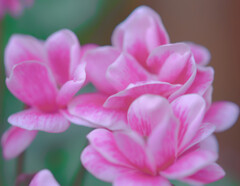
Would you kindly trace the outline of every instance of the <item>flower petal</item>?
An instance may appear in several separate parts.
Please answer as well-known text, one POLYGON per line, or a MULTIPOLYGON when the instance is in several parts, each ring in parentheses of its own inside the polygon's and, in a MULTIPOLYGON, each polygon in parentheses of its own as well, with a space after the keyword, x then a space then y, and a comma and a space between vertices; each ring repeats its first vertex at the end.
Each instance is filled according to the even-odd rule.
POLYGON ((37 131, 31 131, 16 127, 10 127, 3 135, 1 141, 2 146, 3 150, 3 155, 5 159, 11 159, 16 157, 22 153, 32 142, 35 138, 37 134, 37 131))
POLYGON ((124 157, 118 148, 116 143, 115 140, 113 133, 107 130, 103 129, 96 129, 87 135, 87 137, 92 147, 98 152, 108 161, 115 164, 128 167, 132 167, 128 160, 124 157))
POLYGON ((104 181, 111 182, 117 177, 125 172, 131 171, 131 169, 129 170, 128 168, 115 164, 111 163, 108 161, 90 145, 83 150, 83 151, 81 155, 81 161, 83 166, 92 174, 99 179, 103 180, 104 181))
POLYGON ((100 91, 110 94, 115 93, 116 91, 108 81, 106 77, 106 73, 109 66, 117 59, 120 54, 120 51, 112 47, 108 46, 103 46, 105 47, 99 47, 90 51, 86 53, 85 57, 83 59, 84 62, 86 62, 86 67, 87 79, 91 82, 92 82, 95 87, 100 91))
POLYGON ((170 179, 177 179, 192 175, 193 174, 210 164, 216 161, 217 159, 217 154, 210 151, 198 149, 199 150, 197 150, 187 153, 176 161, 174 164, 165 170, 161 172, 161 175, 170 179))
POLYGON ((208 49, 203 46, 190 42, 186 42, 190 48, 194 56, 194 58, 196 62, 199 65, 203 65, 201 66, 207 65, 210 61, 211 56, 209 51, 208 50, 208 49))
POLYGON ((198 67, 197 69, 197 73, 192 85, 190 87, 187 91, 187 95, 189 93, 196 93, 202 95, 203 95, 210 86, 212 84, 214 77, 214 71, 212 67, 198 67))
POLYGON ((112 41, 113 45, 129 53, 133 56, 144 66, 146 66, 145 62, 148 55, 151 50, 158 46, 165 44, 169 42, 169 38, 167 33, 159 16, 155 11, 150 8, 146 6, 141 6, 136 9, 129 15, 127 19, 117 26, 114 31, 112 37, 112 41))
POLYGON ((200 127, 196 133, 196 134, 191 141, 180 149, 179 148, 179 152, 183 150, 185 151, 186 150, 190 148, 200 142, 207 138, 214 132, 216 128, 215 125, 214 125, 210 123, 202 123, 200 127))
POLYGON ((143 95, 141 96, 135 100, 133 102, 130 106, 128 112, 128 123, 133 130, 144 136, 149 136, 156 126, 157 127, 158 125, 162 125, 168 121, 171 114, 172 114, 171 109, 171 107, 168 101, 164 98, 160 96, 154 95, 143 95))
POLYGON ((8 122, 13 125, 16 126, 29 130, 38 130, 53 133, 58 133, 63 132, 68 128, 70 124, 69 123, 60 113, 56 112, 50 113, 42 112, 36 109, 32 108, 25 110, 12 115, 8 118, 8 122))
POLYGON ((154 94, 162 96, 167 98, 171 94, 179 89, 180 85, 170 85, 172 84, 156 81, 148 81, 144 82, 140 82, 135 84, 130 84, 126 89, 115 94, 109 97, 104 104, 104 107, 109 108, 123 109, 127 110, 133 100, 140 96, 144 94, 154 94))
POLYGON ((87 94, 83 94, 78 96, 72 100, 68 106, 68 110, 71 115, 76 116, 85 120, 99 127, 105 127, 110 129, 113 130, 126 128, 127 119, 126 117, 126 113, 122 111, 113 109, 103 108, 103 104, 107 97, 106 95, 98 93, 91 93, 87 94))
POLYGON ((199 128, 202 122, 203 117, 205 113, 205 107, 206 105, 204 99, 200 96, 196 94, 189 94, 180 97, 174 100, 171 104, 175 115, 180 121, 180 125, 178 137, 178 143, 179 149, 180 149, 190 141, 192 140, 199 128))
POLYGON ((39 171, 34 177, 31 181, 29 185, 30 186, 44 186, 42 185, 47 186, 60 186, 60 185, 56 180, 50 171, 46 169, 42 169, 44 170, 39 171))
POLYGON ((7 76, 9 76, 11 71, 15 65, 25 61, 33 61, 31 60, 42 62, 46 61, 46 56, 43 45, 43 42, 38 40, 35 38, 30 36, 24 35, 13 35, 10 39, 7 46, 6 45, 5 53, 5 57, 4 61, 5 61, 6 72, 7 76))
POLYGON ((11 92, 15 96, 26 104, 31 106, 35 106, 42 110, 47 111, 53 111, 57 109, 56 101, 57 91, 58 91, 53 78, 45 65, 37 62, 31 61, 23 62, 20 64, 15 65, 9 78, 6 79, 6 83, 8 88, 11 92))
POLYGON ((208 122, 214 124, 216 127, 216 132, 221 132, 228 129, 233 126, 236 121, 237 121, 239 114, 239 107, 235 104, 231 102, 224 101, 220 101, 218 102, 214 102, 209 109, 206 114, 204 120, 204 122, 208 122))
POLYGON ((145 141, 144 141, 143 137, 140 136, 132 131, 127 131, 129 132, 114 132, 115 142, 116 140, 117 146, 118 148, 121 152, 131 163, 134 166, 139 170, 149 174, 154 174, 156 170, 155 171, 156 168, 153 161, 154 161, 150 153, 146 147, 145 141))
POLYGON ((163 186, 171 186, 171 184, 168 180, 163 177, 159 176, 153 176, 149 175, 139 172, 133 172, 131 173, 125 174, 118 177, 114 182, 113 186, 149 186, 158 186, 156 185, 163 186))
POLYGON ((67 81, 70 79, 70 67, 71 63, 79 64, 80 62, 80 45, 77 38, 73 32, 69 30, 65 29, 57 32, 51 35, 47 40, 45 44, 46 49, 47 51, 49 62, 50 67, 58 83, 58 84, 62 85, 67 81), (75 61, 72 60, 77 60, 75 61))
POLYGON ((80 89, 83 85, 84 81, 79 81, 69 80, 71 81, 67 81, 61 88, 57 96, 57 101, 58 105, 65 106, 68 104, 73 97, 80 89))
POLYGON ((185 182, 186 182, 192 185, 203 184, 208 184, 216 181, 223 178, 225 176, 225 172, 218 164, 214 163, 205 167, 194 174, 185 178, 181 180, 185 182))
POLYGON ((109 81, 112 85, 117 91, 120 91, 126 88, 130 83, 134 83, 142 81, 146 81, 152 78, 152 75, 145 70, 133 57, 125 53, 122 53, 115 61, 114 63, 110 65, 107 71, 106 76, 109 81))
POLYGON ((155 164, 157 165, 157 169, 158 171, 163 170, 170 166, 170 165, 176 161, 177 149, 177 136, 178 132, 179 124, 177 120, 173 115, 171 111, 168 112, 170 112, 167 120, 164 122, 159 123, 152 132, 148 139, 148 147, 150 151, 153 155, 155 160, 155 164))

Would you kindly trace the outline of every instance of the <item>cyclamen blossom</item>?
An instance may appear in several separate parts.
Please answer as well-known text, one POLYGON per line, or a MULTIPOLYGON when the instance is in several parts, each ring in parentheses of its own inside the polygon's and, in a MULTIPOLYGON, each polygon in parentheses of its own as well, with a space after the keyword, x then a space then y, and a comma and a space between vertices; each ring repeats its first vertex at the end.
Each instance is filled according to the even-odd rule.
POLYGON ((29 108, 12 115, 8 119, 9 123, 15 126, 7 131, 2 142, 5 158, 11 158, 17 155, 26 148, 35 135, 34 131, 39 130, 54 133, 64 132, 70 125, 69 121, 62 115, 61 111, 65 109, 67 104, 78 90, 84 85, 86 77, 85 70, 85 64, 81 60, 84 53, 96 45, 88 45, 81 47, 76 36, 70 30, 62 30, 55 33, 48 38, 46 42, 38 40, 30 36, 20 35, 16 35, 12 36, 6 48, 5 55, 5 64, 7 77, 6 82, 7 86, 11 93, 28 106, 29 108), (9 142, 16 140, 20 137, 22 133, 30 133, 24 136, 33 136, 19 141, 23 143, 18 145, 17 151, 14 144, 9 142), (15 128, 18 127, 31 131, 22 131, 22 129, 15 128), (10 148, 12 152, 10 157, 8 152, 10 148), (13 145, 10 147, 7 145, 13 145))
POLYGON ((46 169, 42 169, 44 170, 39 171, 33 178, 30 183, 29 186, 60 186, 60 184, 56 181, 54 177, 50 171, 46 169))
POLYGON ((24 7, 28 6, 28 7, 32 5, 34 1, 35 0, 0 0, 0 20, 4 15, 4 14, 8 12, 13 16, 17 16, 21 14, 24 7))
POLYGON ((210 123, 203 123, 206 104, 203 98, 196 94, 190 94, 181 96, 170 103, 163 97, 155 95, 144 95, 138 98, 130 105, 127 116, 128 124, 132 130, 111 132, 105 129, 96 129, 88 135, 90 145, 85 148, 81 156, 81 160, 86 169, 98 178, 105 181, 112 182, 114 186, 131 185, 143 186, 162 185, 171 185, 168 179, 175 179, 192 184, 204 184, 212 182, 222 178, 225 174, 222 168, 214 162, 218 159, 218 147, 216 139, 212 134, 216 126, 210 123))
MULTIPOLYGON (((88 80, 102 93, 107 97, 100 107, 98 100, 97 102, 91 101, 92 107, 99 108, 94 111, 100 110, 97 115, 101 115, 102 109, 127 109, 133 100, 144 94, 154 94, 163 96, 167 98, 171 101, 184 94, 195 93, 205 97, 212 84, 214 72, 212 68, 204 66, 210 61, 210 55, 207 49, 199 45, 191 43, 176 43, 170 44, 168 35, 159 16, 152 9, 142 6, 135 10, 127 19, 117 26, 113 33, 112 40, 113 46, 107 46, 99 47, 87 53, 83 59, 86 63, 86 71, 88 80)), ((78 124, 83 123, 82 119, 96 125, 106 127, 105 123, 83 115, 74 111, 73 105, 82 110, 86 108, 80 108, 83 99, 77 98, 68 107, 69 112, 73 117, 69 119, 78 124)), ((89 94, 89 100, 96 100, 94 97, 91 99, 91 94, 89 94)))

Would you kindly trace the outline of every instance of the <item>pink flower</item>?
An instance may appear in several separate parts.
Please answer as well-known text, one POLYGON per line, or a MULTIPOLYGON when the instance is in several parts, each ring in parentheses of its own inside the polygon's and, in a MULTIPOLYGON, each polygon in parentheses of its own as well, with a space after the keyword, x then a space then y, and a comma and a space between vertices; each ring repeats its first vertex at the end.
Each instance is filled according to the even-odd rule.
MULTIPOLYGON (((83 59, 86 63, 86 71, 88 79, 100 92, 106 95, 101 104, 97 101, 95 108, 124 110, 126 111, 133 100, 144 94, 154 94, 163 96, 172 101, 183 94, 196 93, 203 96, 207 93, 212 83, 214 72, 212 68, 204 66, 210 61, 210 55, 207 49, 201 46, 191 43, 179 43, 169 44, 169 38, 160 18, 153 10, 145 6, 142 6, 134 10, 127 19, 117 26, 113 33, 112 38, 113 46, 105 46, 94 49, 87 53, 83 59)), ((82 102, 81 98, 76 98, 69 106, 68 110, 71 115, 79 118, 71 118, 70 120, 79 124, 83 123, 82 119, 96 123, 89 118, 74 112, 74 105, 81 109, 82 102)), ((91 105, 95 104, 92 100, 91 105)), ((104 124, 98 123, 100 125, 105 126, 104 124)))
POLYGON ((192 184, 204 184, 212 182, 222 178, 225 174, 222 168, 214 162, 218 159, 218 147, 216 139, 212 134, 216 126, 213 124, 203 122, 206 105, 204 99, 200 96, 196 94, 182 95, 171 103, 166 99, 160 96, 154 95, 144 95, 136 99, 129 107, 127 117, 127 121, 132 130, 126 131, 118 131, 112 132, 105 129, 96 129, 88 135, 90 145, 85 148, 81 156, 81 160, 86 169, 95 176, 100 179, 109 182, 113 182, 113 186, 132 185, 144 186, 163 185, 171 185, 168 179, 175 179, 192 184))
POLYGON ((44 170, 39 171, 33 178, 30 183, 29 186, 60 186, 60 184, 56 181, 54 177, 50 171, 46 169, 42 169, 44 170))
MULTIPOLYGON (((8 119, 9 123, 15 126, 28 130, 39 130, 52 133, 57 133, 65 131, 69 126, 70 124, 66 118, 61 113, 77 91, 83 86, 86 78, 85 71, 85 64, 81 60, 84 53, 94 47, 96 45, 88 45, 80 47, 77 37, 70 30, 62 30, 55 33, 48 38, 46 42, 38 40, 30 36, 18 35, 12 36, 5 50, 5 64, 7 77, 6 82, 8 88, 13 95, 26 104, 29 108, 12 115, 8 119)), ((22 145, 17 148, 23 148, 17 152, 12 152, 13 155, 5 158, 11 158, 15 156, 25 149, 27 145, 22 145)), ((4 149, 10 149, 15 150, 15 148, 7 147, 10 143, 4 143, 4 149)), ((18 138, 17 131, 15 136, 10 137, 11 140, 18 138)), ((29 134, 33 132, 25 131, 29 134)))
POLYGON ((4 14, 8 12, 13 16, 19 16, 22 12, 24 7, 28 7, 32 5, 34 1, 35 0, 0 0, 0 20, 4 15, 4 14))

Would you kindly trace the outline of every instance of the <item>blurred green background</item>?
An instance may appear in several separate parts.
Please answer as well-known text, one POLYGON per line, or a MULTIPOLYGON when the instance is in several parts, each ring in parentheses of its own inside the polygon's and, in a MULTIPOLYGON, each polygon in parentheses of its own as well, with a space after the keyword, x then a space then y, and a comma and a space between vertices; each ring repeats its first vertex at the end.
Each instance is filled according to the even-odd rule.
MULTIPOLYGON (((225 0, 221 1, 214 0, 210 1, 206 0, 197 1, 187 0, 170 0, 166 1, 156 0, 144 0, 146 1, 135 0, 35 0, 33 7, 24 10, 23 15, 17 18, 13 18, 7 15, 0 23, 0 57, 1 61, 0 72, 0 136, 10 126, 7 122, 7 117, 11 114, 21 110, 24 106, 9 93, 5 86, 4 78, 3 52, 10 36, 15 33, 29 34, 40 39, 45 39, 52 33, 63 28, 69 28, 77 34, 81 44, 90 43, 96 43, 100 45, 109 45, 111 34, 115 26, 125 19, 130 12, 138 6, 143 4, 148 5, 156 10, 161 16, 170 36, 172 42, 189 40, 203 45, 210 49, 212 56, 211 66, 215 67, 214 100, 226 100, 233 101, 240 105, 239 97, 240 93, 239 81, 240 57, 239 47, 240 37, 240 24, 238 20, 240 16, 239 8, 240 2, 232 0, 225 0)), ((59 134, 51 134, 40 132, 32 144, 25 153, 24 166, 24 172, 29 173, 36 172, 44 168, 50 169, 53 173, 55 177, 61 185, 72 185, 77 178, 81 166, 79 158, 82 150, 87 143, 85 136, 91 129, 72 125, 66 132, 59 134)), ((220 155, 219 162, 227 172, 227 176, 222 180, 210 185, 218 185, 222 186, 231 185, 240 185, 240 134, 239 121, 233 128, 226 132, 217 135, 220 146, 220 155)), ((7 186, 11 186, 15 184, 17 159, 8 161, 3 160, 1 152, 0 157, 0 185, 7 186)), ((85 173, 80 185, 89 186, 106 186, 111 184, 99 181, 89 174, 85 173)), ((90 85, 81 91, 90 91, 94 88, 90 85)), ((178 182, 172 182, 176 185, 183 185, 178 182)))

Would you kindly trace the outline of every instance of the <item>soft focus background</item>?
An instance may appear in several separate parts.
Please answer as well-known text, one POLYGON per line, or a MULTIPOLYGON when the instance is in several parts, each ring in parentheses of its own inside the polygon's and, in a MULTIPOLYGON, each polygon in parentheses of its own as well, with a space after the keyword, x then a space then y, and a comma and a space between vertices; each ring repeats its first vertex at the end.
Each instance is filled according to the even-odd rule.
MULTIPOLYGON (((24 11, 22 16, 15 19, 7 15, 0 23, 0 57, 1 61, 0 72, 0 136, 10 125, 6 122, 9 115, 22 109, 23 105, 10 94, 5 86, 4 78, 3 52, 9 38, 12 34, 17 33, 30 34, 41 39, 45 39, 52 33, 62 28, 68 28, 74 31, 80 39, 81 44, 93 42, 102 45, 109 45, 111 34, 115 26, 126 18, 137 6, 145 4, 153 8, 159 13, 170 36, 171 42, 188 41, 192 41, 206 46, 210 51, 212 55, 212 59, 210 65, 214 67, 215 73, 213 100, 227 100, 232 101, 240 105, 240 49, 239 45, 240 41, 240 1, 230 0, 180 0, 144 0, 59 0, 35 0, 33 7, 24 11)), ((41 169, 46 168, 50 169, 61 185, 72 185, 76 177, 80 178, 79 173, 81 166, 79 159, 80 153, 87 142, 84 136, 91 130, 86 128, 73 125, 65 133, 57 134, 51 134, 40 132, 35 140, 25 154, 24 172, 29 173, 35 172, 41 169)), ((210 185, 224 186, 228 185, 235 186, 240 185, 240 122, 238 121, 230 130, 216 135, 219 141, 220 153, 219 164, 223 166, 227 173, 226 177, 222 180, 210 185)), ((0 158, 0 185, 9 186, 14 185, 17 160, 4 161, 1 153, 0 158)), ((81 185, 88 186, 106 186, 110 184, 99 181, 89 174, 80 171, 83 177, 81 185)), ((89 91, 93 87, 87 87, 84 91, 89 91)), ((175 185, 181 185, 180 183, 174 182, 175 185)))

